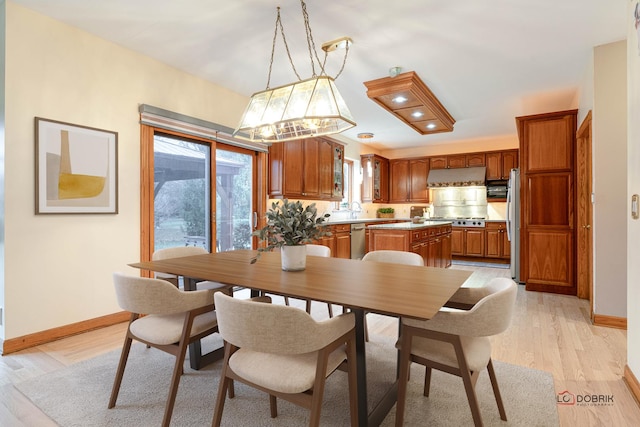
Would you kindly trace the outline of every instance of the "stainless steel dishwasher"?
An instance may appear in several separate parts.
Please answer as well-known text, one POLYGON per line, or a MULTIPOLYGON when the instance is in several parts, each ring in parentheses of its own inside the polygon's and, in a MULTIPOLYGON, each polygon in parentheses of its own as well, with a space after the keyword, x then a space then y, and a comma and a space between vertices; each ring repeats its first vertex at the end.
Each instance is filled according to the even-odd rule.
POLYGON ((351 259, 362 259, 365 253, 365 230, 366 226, 362 223, 352 223, 350 228, 351 246, 351 259))

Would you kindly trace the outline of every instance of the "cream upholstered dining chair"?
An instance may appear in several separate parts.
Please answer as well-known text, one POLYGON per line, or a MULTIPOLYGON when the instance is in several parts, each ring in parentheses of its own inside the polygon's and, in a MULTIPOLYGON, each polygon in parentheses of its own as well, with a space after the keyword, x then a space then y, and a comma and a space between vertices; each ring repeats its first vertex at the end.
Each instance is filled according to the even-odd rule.
POLYGON ((115 272, 113 277, 118 304, 123 309, 132 313, 129 323, 108 406, 109 409, 115 406, 133 339, 171 354, 176 358, 166 403, 162 426, 168 426, 170 422, 188 345, 206 336, 217 332, 217 321, 213 303, 213 291, 206 290, 183 292, 165 280, 128 276, 115 272))
MULTIPOLYGON (((306 247, 307 255, 313 256, 326 257, 331 257, 331 249, 327 246, 315 244, 307 244, 306 247)), ((328 312, 330 318, 333 317, 333 309, 331 304, 327 303, 328 312)), ((307 299, 306 304, 306 309, 307 313, 311 313, 311 301, 307 299)))
MULTIPOLYGON (((392 250, 378 250, 374 251, 368 252, 363 256, 362 261, 388 263, 390 263, 419 266, 424 266, 424 259, 419 254, 411 252, 392 250)), ((365 340, 368 341, 368 329, 366 323, 366 312, 365 314, 364 320, 365 330, 365 340)))
POLYGON ((506 415, 491 358, 491 347, 489 336, 496 335, 506 330, 510 324, 515 305, 517 286, 513 280, 506 278, 494 278, 481 288, 460 288, 449 301, 461 305, 467 304, 472 307, 468 310, 441 310, 431 319, 426 321, 403 318, 398 346, 400 350, 400 368, 396 415, 396 426, 403 425, 407 386, 410 363, 415 362, 426 367, 423 395, 428 397, 432 368, 462 377, 463 382, 475 425, 482 426, 482 420, 475 390, 475 386, 480 372, 486 368, 491 382, 501 419, 506 421, 506 415))
MULTIPOLYGON (((156 250, 152 255, 152 261, 183 257, 206 254, 209 252, 203 247, 191 246, 177 246, 156 250)), ((208 281, 201 281, 196 283, 196 289, 208 289, 219 290, 230 295, 231 295, 233 287, 218 282, 208 281)), ((179 280, 178 276, 171 274, 156 272, 155 274, 155 278, 162 279, 171 282, 177 287, 179 287, 179 280)))
POLYGON ((271 418, 277 417, 277 397, 311 410, 309 426, 319 426, 326 377, 346 364, 348 380, 351 426, 358 425, 357 402, 355 332, 355 321, 353 313, 346 313, 317 323, 308 313, 300 309, 283 305, 267 304, 233 298, 218 292, 214 296, 220 331, 225 343, 225 353, 212 426, 220 426, 227 390, 230 398, 234 397, 232 389, 234 379, 269 394, 271 418))

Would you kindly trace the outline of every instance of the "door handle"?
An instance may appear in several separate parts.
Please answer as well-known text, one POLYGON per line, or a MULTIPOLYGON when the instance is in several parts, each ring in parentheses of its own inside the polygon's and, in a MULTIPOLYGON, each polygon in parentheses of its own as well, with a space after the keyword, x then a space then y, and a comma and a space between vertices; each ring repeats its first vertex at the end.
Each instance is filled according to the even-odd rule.
POLYGON ((253 212, 253 228, 256 229, 258 224, 258 217, 257 212, 253 212))
POLYGON ((588 225, 584 225, 583 228, 588 229, 592 228, 591 227, 589 224, 588 225))

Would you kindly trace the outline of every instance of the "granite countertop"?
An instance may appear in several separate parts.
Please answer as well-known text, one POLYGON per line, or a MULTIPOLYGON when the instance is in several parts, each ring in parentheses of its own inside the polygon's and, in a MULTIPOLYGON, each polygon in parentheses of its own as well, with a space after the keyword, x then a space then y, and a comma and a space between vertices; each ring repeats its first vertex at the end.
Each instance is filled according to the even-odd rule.
POLYGON ((359 218, 355 219, 348 219, 330 220, 323 223, 329 225, 336 224, 340 224, 363 223, 383 222, 394 221, 410 221, 410 218, 359 218))
POLYGON ((407 230, 412 230, 426 228, 451 224, 451 221, 443 221, 427 220, 422 223, 405 222, 397 223, 386 224, 372 225, 368 226, 369 229, 384 229, 407 230))

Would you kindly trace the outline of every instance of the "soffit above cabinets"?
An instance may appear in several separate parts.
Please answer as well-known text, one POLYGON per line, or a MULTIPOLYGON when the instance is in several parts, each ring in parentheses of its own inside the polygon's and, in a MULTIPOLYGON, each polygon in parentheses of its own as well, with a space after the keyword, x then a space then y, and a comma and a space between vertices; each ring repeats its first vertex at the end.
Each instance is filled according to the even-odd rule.
POLYGON ((407 72, 393 77, 387 77, 363 83, 367 88, 367 96, 422 135, 452 131, 455 120, 415 72, 407 72), (402 97, 405 101, 397 102, 398 97, 402 97))

